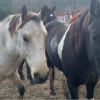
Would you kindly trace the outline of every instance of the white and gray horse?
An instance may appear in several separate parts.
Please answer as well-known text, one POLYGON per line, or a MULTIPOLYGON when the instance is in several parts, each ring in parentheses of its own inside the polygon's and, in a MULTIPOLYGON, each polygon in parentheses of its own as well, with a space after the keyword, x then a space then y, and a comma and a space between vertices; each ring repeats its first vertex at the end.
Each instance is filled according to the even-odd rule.
POLYGON ((26 6, 24 5, 22 9, 22 14, 12 15, 11 15, 6 18, 1 22, 0 23, 0 82, 2 82, 5 78, 9 78, 12 83, 16 85, 19 90, 19 94, 22 99, 23 96, 25 91, 23 83, 21 81, 17 70, 20 64, 22 59, 26 59, 27 63, 29 66, 31 70, 31 73, 33 80, 39 83, 41 83, 45 82, 48 76, 48 71, 49 71, 46 63, 45 50, 45 39, 47 35, 47 32, 43 24, 43 21, 46 15, 48 6, 44 6, 42 10, 38 13, 28 12, 26 6))

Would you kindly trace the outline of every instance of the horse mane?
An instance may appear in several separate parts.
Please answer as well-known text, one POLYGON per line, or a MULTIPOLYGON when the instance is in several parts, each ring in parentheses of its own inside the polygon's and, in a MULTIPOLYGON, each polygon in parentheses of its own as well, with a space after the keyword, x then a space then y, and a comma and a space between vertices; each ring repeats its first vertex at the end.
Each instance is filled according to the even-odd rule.
POLYGON ((13 16, 10 22, 9 32, 11 33, 11 37, 16 29, 17 24, 19 23, 20 15, 17 15, 13 16))
POLYGON ((12 18, 10 22, 9 32, 11 33, 11 36, 14 34, 14 32, 15 32, 24 26, 28 21, 30 21, 30 20, 36 20, 38 23, 40 20, 36 13, 30 12, 28 13, 28 15, 27 15, 26 20, 24 22, 22 21, 18 27, 18 29, 17 26, 19 24, 19 20, 21 16, 21 14, 18 15, 15 15, 12 18), (16 28, 17 28, 17 29, 16 28))
MULTIPOLYGON (((85 30, 86 32, 85 28, 87 28, 87 22, 89 13, 89 9, 84 10, 81 14, 78 15, 78 16, 70 26, 70 28, 67 35, 69 36, 66 38, 66 44, 68 47, 66 48, 71 48, 66 50, 68 51, 66 51, 68 55, 67 54, 67 58, 70 57, 70 62, 67 64, 70 65, 72 61, 77 62, 77 59, 82 63, 87 64, 85 62, 80 59, 79 60, 77 56, 75 56, 75 52, 78 53, 80 52, 80 49, 82 45, 82 49, 83 47, 86 52, 85 48, 86 50, 85 45, 85 43, 83 43, 83 39, 85 36, 85 30), (69 41, 71 41, 70 43, 69 45, 69 41)), ((84 54, 81 56, 85 57, 88 55, 84 55, 84 54)), ((68 58, 67 60, 69 60, 68 58)))
POLYGON ((76 33, 77 28, 78 29, 82 31, 82 29, 83 23, 87 23, 86 22, 85 19, 89 11, 89 9, 85 9, 87 10, 84 10, 81 14, 77 15, 70 20, 69 19, 69 23, 73 22, 72 26, 75 26, 73 28, 76 33), (84 21, 85 21, 85 22, 84 22, 84 21))
POLYGON ((79 20, 80 29, 82 30, 83 23, 86 23, 85 18, 86 18, 88 14, 90 9, 88 8, 85 10, 80 14, 79 15, 79 16, 76 20, 80 19, 79 20))
POLYGON ((79 15, 75 15, 75 16, 68 20, 67 23, 71 24, 71 23, 77 19, 79 15))

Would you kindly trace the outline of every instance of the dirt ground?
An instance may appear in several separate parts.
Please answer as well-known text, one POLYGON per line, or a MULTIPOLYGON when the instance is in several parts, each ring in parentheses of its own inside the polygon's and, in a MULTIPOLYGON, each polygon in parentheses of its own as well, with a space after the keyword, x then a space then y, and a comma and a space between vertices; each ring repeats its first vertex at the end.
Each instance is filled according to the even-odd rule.
MULTIPOLYGON (((25 91, 24 98, 27 99, 35 99, 33 100, 37 99, 41 99, 45 100, 46 99, 50 99, 50 92, 49 85, 49 81, 48 79, 45 83, 41 84, 34 85, 34 86, 30 84, 30 83, 26 76, 26 68, 24 64, 24 69, 23 71, 25 76, 25 80, 23 82, 25 86, 25 91)), ((17 86, 15 86, 7 79, 1 83, 0 88, 0 99, 17 99, 18 97, 18 91, 16 87, 17 86)), ((54 86, 56 94, 56 97, 59 99, 65 99, 64 93, 62 88, 62 84, 59 75, 60 77, 59 72, 56 68, 56 70, 55 79, 54 86)), ((96 99, 100 99, 100 79, 96 86, 94 93, 94 98, 96 99)), ((86 91, 85 86, 80 86, 79 91, 79 98, 82 99, 86 99, 85 97, 86 95, 86 91)))

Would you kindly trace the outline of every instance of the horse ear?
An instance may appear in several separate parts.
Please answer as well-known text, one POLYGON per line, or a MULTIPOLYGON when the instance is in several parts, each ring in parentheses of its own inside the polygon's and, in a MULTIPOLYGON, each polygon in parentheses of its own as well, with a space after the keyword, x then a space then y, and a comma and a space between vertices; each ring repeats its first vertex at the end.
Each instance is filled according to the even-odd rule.
POLYGON ((93 0, 91 1, 90 10, 90 14, 97 19, 100 18, 100 5, 98 0, 93 0))
POLYGON ((54 12, 56 8, 56 7, 55 5, 52 9, 54 12))
POLYGON ((27 10, 26 6, 25 4, 22 8, 22 19, 24 22, 27 16, 28 11, 27 10))
POLYGON ((48 8, 45 4, 43 8, 39 13, 40 14, 38 14, 41 20, 44 20, 47 14, 47 12, 48 8))

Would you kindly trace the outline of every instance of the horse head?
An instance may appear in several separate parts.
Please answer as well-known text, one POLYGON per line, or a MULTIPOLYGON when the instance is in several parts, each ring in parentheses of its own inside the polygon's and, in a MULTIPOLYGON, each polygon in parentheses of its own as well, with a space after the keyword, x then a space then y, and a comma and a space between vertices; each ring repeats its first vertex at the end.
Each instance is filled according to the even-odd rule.
POLYGON ((26 61, 31 70, 31 74, 33 79, 34 80, 39 83, 41 83, 45 82, 48 76, 48 70, 46 62, 45 51, 45 41, 47 34, 47 32, 43 24, 43 20, 45 19, 48 7, 46 6, 44 6, 42 10, 37 14, 38 13, 28 12, 26 6, 23 6, 22 10, 21 19, 22 21, 18 28, 15 31, 15 33, 18 33, 18 48, 19 54, 22 59, 26 59, 26 61))
POLYGON ((54 14, 56 7, 55 5, 54 7, 50 8, 47 9, 47 14, 46 18, 43 23, 44 23, 45 26, 48 22, 53 21, 56 19, 55 12, 54 14))
POLYGON ((87 33, 86 35, 87 39, 86 37, 87 43, 87 51, 89 59, 96 67, 98 72, 100 73, 100 4, 98 0, 92 0, 91 3, 90 8, 90 12, 87 17, 87 21, 86 24, 87 22, 86 28, 87 26, 87 33))

